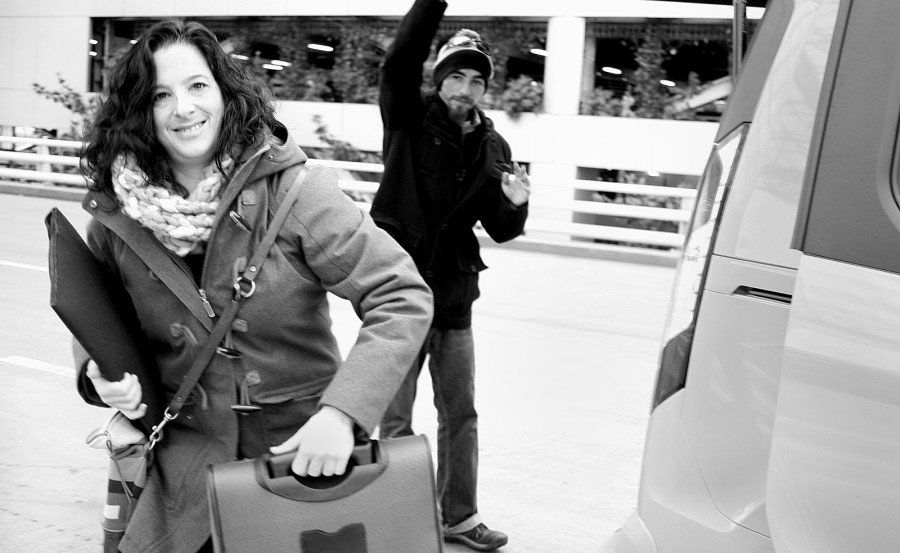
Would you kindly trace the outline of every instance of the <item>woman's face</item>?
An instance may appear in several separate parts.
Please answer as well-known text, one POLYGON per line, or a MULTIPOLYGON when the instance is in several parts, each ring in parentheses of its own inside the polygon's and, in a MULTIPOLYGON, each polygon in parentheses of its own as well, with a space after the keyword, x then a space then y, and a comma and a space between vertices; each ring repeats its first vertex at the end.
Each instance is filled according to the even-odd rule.
POLYGON ((156 72, 156 83, 152 94, 154 126, 156 137, 167 153, 176 175, 198 175, 212 162, 224 112, 224 100, 220 89, 205 59, 197 48, 189 44, 177 43, 161 48, 153 54, 156 72))

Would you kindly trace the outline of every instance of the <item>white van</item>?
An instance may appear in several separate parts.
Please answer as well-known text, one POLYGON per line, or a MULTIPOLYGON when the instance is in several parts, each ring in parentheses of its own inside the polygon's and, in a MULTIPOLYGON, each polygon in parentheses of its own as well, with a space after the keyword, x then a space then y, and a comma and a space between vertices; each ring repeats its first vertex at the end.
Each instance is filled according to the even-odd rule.
POLYGON ((900 551, 900 0, 770 0, 748 51, 698 189, 698 200, 675 281, 647 435, 636 512, 601 548, 602 553, 875 553, 900 551))

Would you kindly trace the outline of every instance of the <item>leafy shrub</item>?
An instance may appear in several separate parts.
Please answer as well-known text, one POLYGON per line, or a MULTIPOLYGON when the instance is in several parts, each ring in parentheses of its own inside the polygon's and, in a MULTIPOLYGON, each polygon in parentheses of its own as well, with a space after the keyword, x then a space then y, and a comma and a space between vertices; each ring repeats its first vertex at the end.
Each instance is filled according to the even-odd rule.
MULTIPOLYGON (((381 153, 367 152, 359 149, 348 142, 337 138, 331 133, 323 122, 320 115, 314 115, 313 120, 316 126, 315 133, 320 140, 330 146, 330 148, 304 148, 305 152, 313 158, 343 161, 374 163, 382 163, 381 153)), ((362 171, 347 171, 348 175, 356 180, 372 182, 378 182, 381 174, 362 171)), ((348 195, 355 201, 373 202, 374 194, 355 191, 347 191, 348 195)))
POLYGON ((73 89, 59 73, 57 75, 59 89, 50 89, 38 83, 32 83, 33 90, 40 96, 62 105, 71 112, 72 116, 70 129, 57 138, 63 139, 82 140, 85 124, 91 120, 99 102, 96 95, 81 94, 73 89))
POLYGON ((510 82, 500 97, 496 107, 503 110, 513 119, 517 118, 521 113, 530 112, 539 113, 543 111, 543 100, 544 88, 543 83, 536 82, 531 77, 523 75, 510 82))
POLYGON ((635 117, 632 107, 634 103, 634 98, 628 93, 618 98, 614 97, 614 92, 598 87, 586 95, 582 101, 580 107, 580 115, 602 116, 635 117))

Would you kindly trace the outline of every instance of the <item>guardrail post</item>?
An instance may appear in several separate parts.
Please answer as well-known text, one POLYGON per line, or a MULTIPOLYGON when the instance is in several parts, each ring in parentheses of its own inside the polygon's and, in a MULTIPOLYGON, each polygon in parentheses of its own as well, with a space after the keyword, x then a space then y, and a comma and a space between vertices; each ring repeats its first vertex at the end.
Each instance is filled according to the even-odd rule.
MULTIPOLYGON (((692 213, 696 202, 696 197, 681 197, 679 203, 680 209, 688 211, 692 213)), ((680 234, 685 235, 687 234, 690 221, 679 223, 678 228, 680 234)))
MULTIPOLYGON (((586 38, 586 19, 582 17, 559 16, 549 18, 547 29, 547 51, 544 75, 544 111, 548 114, 577 116, 583 84, 584 58, 586 38)), ((570 185, 577 177, 578 166, 547 163, 533 163, 530 168, 533 184, 533 196, 541 199, 571 201, 575 199, 575 189, 570 185), (544 183, 556 186, 540 186, 544 183), (565 183, 570 186, 557 186, 565 183)), ((529 217, 571 223, 575 219, 573 210, 530 208, 529 217)), ((572 235, 552 234, 538 238, 559 242, 572 240, 572 235)), ((529 232, 529 238, 545 233, 529 232)))
MULTIPOLYGON (((37 171, 44 172, 52 172, 52 166, 50 162, 46 162, 35 163, 37 171)), ((50 151, 50 147, 48 145, 40 144, 35 146, 35 150, 38 155, 49 155, 50 151)))
MULTIPOLYGON (((14 127, 7 125, 0 125, 0 136, 13 136, 14 132, 14 127)), ((12 142, 8 142, 0 141, 0 149, 7 150, 11 150, 15 147, 12 142)))
MULTIPOLYGON (((575 190, 573 186, 563 186, 567 184, 571 185, 576 178, 577 168, 573 166, 542 163, 532 163, 529 168, 529 174, 532 184, 532 199, 570 201, 574 199, 575 190)), ((529 219, 536 219, 569 223, 573 222, 574 214, 572 210, 541 208, 529 206, 529 219)), ((531 231, 526 235, 530 238, 558 242, 572 240, 572 236, 556 233, 548 233, 531 231)))

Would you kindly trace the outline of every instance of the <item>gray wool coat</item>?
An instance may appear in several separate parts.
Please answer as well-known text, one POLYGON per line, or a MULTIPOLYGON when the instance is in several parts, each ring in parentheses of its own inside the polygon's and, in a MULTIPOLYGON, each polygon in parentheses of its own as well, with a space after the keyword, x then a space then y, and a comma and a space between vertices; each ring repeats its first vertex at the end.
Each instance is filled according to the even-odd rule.
MULTIPOLYGON (((296 432, 321 405, 330 405, 349 415, 363 434, 371 434, 414 361, 432 319, 432 296, 409 256, 338 188, 335 171, 315 166, 308 173, 300 195, 258 277, 256 293, 243 303, 230 332, 231 345, 243 355, 237 360, 216 354, 178 418, 167 425, 146 485, 120 547, 123 552, 194 553, 210 536, 206 489, 206 466, 236 459, 239 451, 280 444, 296 432), (362 323, 356 343, 343 361, 332 333, 326 291, 350 301, 362 323), (243 402, 261 407, 255 432, 239 432, 239 417, 230 406, 243 402)), ((226 184, 206 254, 199 288, 184 260, 170 253, 143 228, 121 212, 114 196, 90 192, 83 205, 93 217, 88 230, 88 244, 95 256, 121 280, 133 304, 157 367, 168 402, 214 323, 201 298, 204 294, 215 313, 221 313, 231 298, 235 276, 252 252, 288 185, 277 178, 290 166, 305 163, 307 157, 291 139, 282 140, 270 135, 238 160, 233 178, 226 184), (165 277, 186 280, 197 291, 194 297, 179 297, 143 261, 156 247, 167 255, 165 277)), ((83 368, 85 360, 76 355, 76 365, 83 368)))

